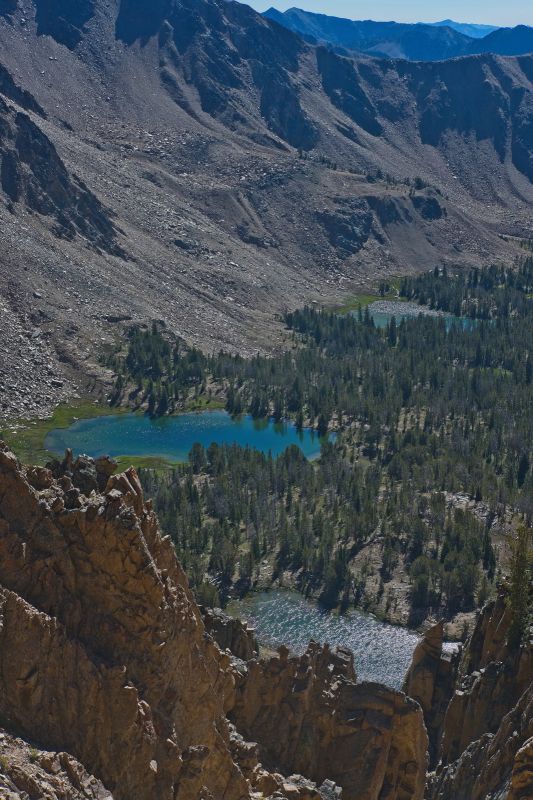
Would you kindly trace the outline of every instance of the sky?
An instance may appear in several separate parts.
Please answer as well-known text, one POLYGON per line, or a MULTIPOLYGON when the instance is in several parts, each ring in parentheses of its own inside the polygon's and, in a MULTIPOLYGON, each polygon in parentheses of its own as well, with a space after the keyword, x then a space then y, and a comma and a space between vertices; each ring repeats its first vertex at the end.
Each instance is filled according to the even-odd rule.
POLYGON ((292 7, 299 7, 309 11, 354 19, 392 20, 402 22, 434 22, 449 18, 463 23, 478 23, 502 26, 512 26, 520 24, 533 25, 533 0, 455 0, 399 0, 244 0, 258 11, 263 11, 272 6, 282 11, 292 7))

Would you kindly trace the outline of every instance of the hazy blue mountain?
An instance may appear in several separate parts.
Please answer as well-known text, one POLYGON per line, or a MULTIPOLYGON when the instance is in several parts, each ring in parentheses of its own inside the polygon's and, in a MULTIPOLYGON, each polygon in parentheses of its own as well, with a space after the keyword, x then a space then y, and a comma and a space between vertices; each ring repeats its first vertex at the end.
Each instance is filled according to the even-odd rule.
POLYGON ((491 26, 477 26, 446 21, 434 24, 417 23, 413 24, 390 22, 358 21, 305 11, 297 8, 292 8, 283 13, 271 8, 263 14, 309 41, 332 46, 337 52, 352 53, 356 52, 393 58, 401 58, 413 61, 439 61, 470 54, 491 53, 498 55, 522 55, 533 51, 533 28, 525 26, 512 28, 496 29, 491 26))
POLYGON ((469 50, 470 53, 495 53, 501 55, 521 55, 533 53, 533 27, 521 25, 513 28, 505 28, 499 29, 480 40, 475 41, 471 46, 469 50))
POLYGON ((486 25, 459 22, 449 19, 431 24, 437 27, 449 27, 464 35, 468 36, 475 39, 480 39, 499 29, 498 26, 486 25))
POLYGON ((414 25, 393 22, 357 21, 321 14, 317 14, 294 8, 282 13, 272 8, 265 12, 265 16, 277 22, 311 41, 330 44, 344 50, 370 53, 374 55, 429 61, 443 60, 467 52, 472 39, 450 28, 421 24, 414 25))

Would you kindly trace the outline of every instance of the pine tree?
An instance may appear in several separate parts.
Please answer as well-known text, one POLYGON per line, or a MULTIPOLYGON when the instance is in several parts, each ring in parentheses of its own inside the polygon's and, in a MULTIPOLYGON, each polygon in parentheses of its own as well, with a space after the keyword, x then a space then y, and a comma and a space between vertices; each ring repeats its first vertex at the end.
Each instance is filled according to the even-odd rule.
POLYGON ((508 637, 508 643, 511 648, 519 647, 528 624, 530 611, 529 594, 532 563, 531 542, 531 530, 524 525, 519 528, 516 539, 512 542, 512 553, 511 560, 509 605, 511 612, 511 622, 508 637))

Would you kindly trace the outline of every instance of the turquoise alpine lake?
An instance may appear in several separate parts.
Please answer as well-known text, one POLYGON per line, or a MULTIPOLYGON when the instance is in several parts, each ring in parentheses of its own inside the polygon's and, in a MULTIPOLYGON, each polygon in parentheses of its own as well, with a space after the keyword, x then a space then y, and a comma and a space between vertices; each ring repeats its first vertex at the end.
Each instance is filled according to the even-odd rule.
POLYGON ((103 416, 75 421, 70 427, 50 431, 45 439, 44 445, 47 450, 56 454, 63 454, 67 446, 75 452, 97 457, 102 455, 147 457, 160 458, 170 462, 186 462, 193 444, 199 443, 206 447, 213 443, 254 448, 264 453, 271 452, 274 457, 280 455, 289 445, 297 445, 308 459, 317 457, 320 453, 322 439, 311 429, 297 430, 293 424, 286 422, 276 423, 272 420, 256 420, 249 416, 233 417, 221 410, 154 418, 147 415, 131 413, 103 416))
POLYGON ((249 622, 255 629, 257 638, 261 644, 273 650, 283 643, 297 654, 303 653, 311 639, 323 644, 328 643, 332 648, 336 646, 347 647, 354 653, 356 671, 358 679, 383 683, 394 688, 400 688, 412 657, 414 649, 420 638, 414 631, 384 623, 371 616, 354 610, 342 615, 324 610, 316 603, 306 599, 298 593, 280 589, 250 595, 239 601, 231 601, 226 612, 249 622))
MULTIPOLYGON (((448 313, 433 310, 425 306, 417 304, 413 302, 396 300, 385 300, 372 303, 367 308, 376 328, 386 328, 394 316, 397 323, 402 320, 415 319, 421 316, 444 320, 448 331, 454 325, 459 324, 464 330, 469 330, 474 327, 477 321, 466 317, 458 317, 448 313)), ((355 317, 358 312, 351 312, 355 317)))

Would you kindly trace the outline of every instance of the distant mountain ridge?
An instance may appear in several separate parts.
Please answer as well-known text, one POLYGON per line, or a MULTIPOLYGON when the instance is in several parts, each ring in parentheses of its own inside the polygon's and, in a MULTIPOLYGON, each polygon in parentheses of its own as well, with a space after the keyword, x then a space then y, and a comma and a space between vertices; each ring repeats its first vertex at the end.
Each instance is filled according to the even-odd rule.
POLYGON ((374 56, 405 59, 412 61, 440 61, 462 56, 483 53, 498 55, 522 55, 533 52, 533 28, 523 25, 512 28, 498 28, 468 25, 449 20, 433 24, 419 23, 415 24, 366 20, 360 21, 309 12, 298 8, 292 8, 282 13, 271 7, 263 15, 298 34, 308 41, 331 46, 342 54, 364 53, 374 56))
POLYGON ((434 23, 430 23, 436 27, 448 27, 453 29, 460 33, 475 39, 482 38, 500 29, 499 26, 486 25, 482 24, 464 23, 449 19, 434 23))

